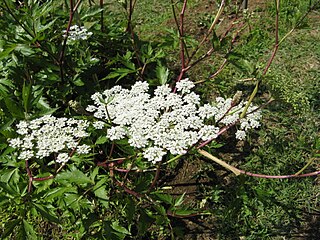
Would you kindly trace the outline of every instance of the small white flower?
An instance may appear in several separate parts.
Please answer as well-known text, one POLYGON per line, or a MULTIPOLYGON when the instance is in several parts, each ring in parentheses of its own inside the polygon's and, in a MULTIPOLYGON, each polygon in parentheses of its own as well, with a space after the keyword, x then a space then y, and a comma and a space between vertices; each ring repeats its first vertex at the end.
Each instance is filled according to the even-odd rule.
POLYGON ((68 162, 70 158, 68 154, 66 153, 60 153, 57 157, 56 162, 60 163, 64 163, 68 162))
MULTIPOLYGON (((70 42, 71 43, 75 42, 81 39, 82 40, 86 40, 93 34, 92 32, 88 32, 82 25, 82 27, 76 26, 78 25, 74 25, 70 27, 68 34, 70 42)), ((64 33, 63 36, 65 39, 67 36, 67 31, 65 30, 61 31, 64 33)))
POLYGON ((105 125, 105 123, 101 121, 96 121, 92 124, 95 129, 103 129, 105 125))
POLYGON ((162 149, 158 147, 149 147, 151 148, 147 148, 143 153, 144 157, 149 161, 155 164, 156 162, 160 162, 165 154, 167 153, 162 149))
MULTIPOLYGON (((76 149, 81 138, 88 136, 86 130, 89 125, 89 122, 81 120, 62 118, 57 118, 50 115, 47 115, 29 122, 23 121, 17 124, 17 133, 21 135, 19 138, 9 140, 10 146, 16 148, 20 151, 19 159, 29 160, 34 157, 38 159, 42 159, 50 156, 51 154, 69 151, 76 149)), ((79 148, 80 154, 89 152, 89 146, 83 145, 79 148)), ((64 155, 62 155, 58 158, 58 162, 64 160, 61 160, 64 155)))
POLYGON ((76 152, 79 154, 88 154, 90 151, 90 147, 87 145, 84 144, 82 145, 77 146, 76 152))
POLYGON ((187 78, 188 79, 183 79, 176 83, 176 85, 177 91, 183 93, 181 94, 190 93, 190 90, 195 86, 194 83, 187 78))
POLYGON ((14 148, 18 148, 22 145, 23 141, 19 138, 14 138, 16 139, 10 139, 9 142, 10 146, 14 148))
POLYGON ((246 135, 245 131, 241 130, 237 130, 236 135, 235 133, 236 139, 240 140, 244 140, 246 136, 246 135))
POLYGON ((117 127, 110 127, 112 128, 108 129, 107 136, 111 140, 119 140, 125 137, 126 136, 126 132, 124 128, 119 126, 115 126, 117 127))
POLYGON ((34 158, 34 154, 33 151, 29 150, 24 150, 26 151, 22 151, 19 156, 18 159, 26 160, 26 161, 32 158, 33 156, 34 158))

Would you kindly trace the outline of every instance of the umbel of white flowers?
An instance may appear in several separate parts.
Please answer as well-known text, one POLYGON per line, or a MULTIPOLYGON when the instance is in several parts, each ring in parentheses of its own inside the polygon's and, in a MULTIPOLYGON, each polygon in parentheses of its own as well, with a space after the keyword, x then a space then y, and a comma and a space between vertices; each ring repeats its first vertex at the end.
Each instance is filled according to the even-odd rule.
MULTIPOLYGON (((72 26, 71 26, 68 33, 69 39, 72 43, 73 42, 80 40, 86 40, 93 34, 92 32, 88 32, 86 28, 82 26, 80 28, 78 25, 74 25, 72 26)), ((67 37, 66 32, 68 31, 64 30, 63 33, 64 33, 63 37, 67 37)))
POLYGON ((174 155, 185 154, 189 148, 200 141, 204 141, 216 138, 220 128, 227 125, 233 124, 239 121, 240 125, 236 133, 236 138, 241 140, 245 138, 247 130, 259 127, 261 115, 260 111, 251 112, 257 107, 250 106, 247 111, 252 113, 241 119, 239 117, 243 110, 246 102, 241 102, 234 106, 231 98, 226 99, 218 97, 213 105, 207 104, 201 105, 199 96, 190 90, 195 86, 189 79, 184 79, 176 84, 177 92, 173 93, 168 85, 163 85, 156 88, 152 97, 149 93, 149 86, 147 82, 136 82, 130 90, 117 86, 103 92, 92 95, 93 105, 89 105, 86 110, 93 113, 94 117, 103 120, 95 122, 94 125, 97 129, 101 129, 107 126, 106 122, 112 126, 107 129, 107 137, 112 140, 128 139, 128 143, 133 147, 137 149, 141 149, 144 157, 150 162, 155 163, 162 160, 163 156, 169 152, 174 155))
POLYGON ((17 133, 22 136, 9 140, 10 147, 18 148, 20 151, 18 159, 28 160, 33 158, 42 159, 48 157, 52 154, 56 154, 56 162, 61 163, 66 163, 70 158, 69 154, 72 150, 80 154, 88 154, 91 148, 85 144, 79 145, 80 139, 88 136, 86 129, 89 125, 89 121, 64 118, 57 118, 51 115, 47 115, 40 118, 28 122, 26 121, 21 121, 17 126, 17 133))

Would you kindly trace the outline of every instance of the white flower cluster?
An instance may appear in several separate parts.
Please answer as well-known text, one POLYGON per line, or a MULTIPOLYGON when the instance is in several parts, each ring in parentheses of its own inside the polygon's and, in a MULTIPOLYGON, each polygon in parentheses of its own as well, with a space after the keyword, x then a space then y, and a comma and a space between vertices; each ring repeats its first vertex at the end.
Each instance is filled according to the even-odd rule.
POLYGON ((41 159, 49 156, 54 153, 56 153, 56 162, 61 163, 66 163, 70 158, 67 152, 70 151, 74 151, 80 154, 89 154, 90 148, 87 144, 79 145, 80 139, 88 136, 86 129, 89 125, 89 121, 64 118, 57 118, 50 115, 47 115, 29 122, 25 121, 21 121, 17 126, 17 133, 22 136, 20 137, 9 140, 10 147, 17 148, 21 151, 20 152, 18 159, 28 160, 34 158, 41 159))
MULTIPOLYGON (((74 25, 72 26, 71 26, 69 31, 68 34, 69 40, 74 41, 72 42, 77 41, 81 39, 82 40, 86 40, 93 34, 92 32, 88 32, 83 26, 81 27, 77 26, 79 25, 74 25)), ((67 37, 67 31, 65 30, 63 31, 64 35, 63 36, 64 38, 67 37)))
MULTIPOLYGON (((231 107, 231 99, 218 98, 217 103, 213 106, 206 104, 200 107, 200 96, 190 91, 195 85, 186 78, 177 83, 177 92, 173 93, 168 85, 163 85, 156 88, 152 97, 149 93, 149 85, 145 82, 137 82, 132 86, 131 90, 124 89, 120 86, 116 86, 101 93, 96 93, 91 97, 95 105, 90 105, 85 109, 97 118, 108 122, 113 126, 107 130, 107 137, 111 140, 117 140, 127 138, 130 145, 136 148, 143 150, 143 156, 149 161, 154 163, 162 160, 162 157, 169 152, 174 155, 181 154, 185 154, 190 147, 200 141, 204 141, 216 138, 219 131, 218 123, 226 125, 234 123, 239 120, 239 116, 243 108, 244 102, 239 106, 231 107), (211 122, 211 124, 206 124, 206 122, 211 122)), ((240 130, 245 131, 259 125, 260 114, 256 114, 248 118, 240 119, 241 125, 240 130)), ((245 137, 237 134, 237 138, 245 137)))

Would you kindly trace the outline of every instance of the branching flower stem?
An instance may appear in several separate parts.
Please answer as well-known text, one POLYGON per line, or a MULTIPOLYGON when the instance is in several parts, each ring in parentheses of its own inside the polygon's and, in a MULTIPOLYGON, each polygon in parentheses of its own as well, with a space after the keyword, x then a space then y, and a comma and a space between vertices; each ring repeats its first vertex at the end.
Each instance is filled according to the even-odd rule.
MULTIPOLYGON (((180 41, 180 53, 181 69, 180 73, 176 81, 177 82, 178 82, 182 79, 185 72, 186 63, 185 54, 185 50, 184 35, 184 16, 187 6, 187 0, 184 0, 181 12, 180 13, 180 23, 179 27, 180 41)), ((176 90, 176 86, 173 91, 175 93, 177 89, 176 90)))
POLYGON ((60 74, 61 80, 63 83, 64 79, 64 71, 63 66, 64 68, 64 63, 65 51, 69 34, 70 29, 73 19, 74 15, 78 8, 82 0, 78 0, 74 6, 74 0, 70 0, 70 6, 69 19, 65 34, 65 37, 63 42, 61 51, 59 55, 59 61, 58 61, 60 69, 60 74))

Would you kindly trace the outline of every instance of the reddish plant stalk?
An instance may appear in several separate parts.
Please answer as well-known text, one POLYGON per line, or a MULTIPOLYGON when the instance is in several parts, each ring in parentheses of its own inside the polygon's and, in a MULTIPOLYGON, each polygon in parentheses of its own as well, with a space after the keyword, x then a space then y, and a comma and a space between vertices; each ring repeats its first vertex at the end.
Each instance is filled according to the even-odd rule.
MULTIPOLYGON (((187 4, 187 0, 184 0, 183 6, 181 11, 180 14, 180 23, 179 27, 180 39, 180 53, 181 69, 180 73, 176 81, 177 82, 179 82, 182 78, 186 70, 185 69, 186 65, 185 54, 185 46, 183 38, 184 38, 184 15, 186 10, 187 4)), ((174 92, 176 92, 176 86, 173 91, 174 92)))
POLYGON ((26 165, 26 169, 29 180, 28 183, 28 193, 31 193, 32 189, 32 183, 33 179, 31 170, 30 169, 28 160, 25 161, 26 165))
POLYGON ((81 2, 81 0, 78 0, 74 6, 74 4, 73 0, 70 0, 70 8, 68 24, 67 26, 64 40, 62 44, 62 48, 59 57, 59 61, 60 73, 61 81, 64 81, 64 68, 63 70, 64 64, 64 60, 66 45, 68 38, 71 25, 73 20, 74 14, 77 10, 81 2))
POLYGON ((101 13, 100 14, 100 18, 101 32, 104 32, 104 10, 103 12, 104 1, 102 0, 100 0, 99 4, 100 4, 101 13))

